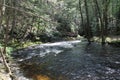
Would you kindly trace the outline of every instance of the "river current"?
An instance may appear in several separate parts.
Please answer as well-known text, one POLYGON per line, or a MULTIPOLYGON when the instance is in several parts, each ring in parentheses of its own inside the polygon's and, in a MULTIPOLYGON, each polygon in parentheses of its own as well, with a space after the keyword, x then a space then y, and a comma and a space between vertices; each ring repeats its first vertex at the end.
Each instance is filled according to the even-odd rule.
MULTIPOLYGON (((31 46, 25 49, 21 50, 19 50, 13 54, 13 56, 20 66, 21 72, 24 76, 25 77, 24 80, 120 80, 120 48, 118 47, 113 47, 108 45, 102 46, 98 43, 93 43, 89 45, 86 41, 81 41, 77 40, 75 41, 67 41, 52 43, 48 43, 39 45, 31 46)), ((23 80, 22 77, 21 80, 23 80)))

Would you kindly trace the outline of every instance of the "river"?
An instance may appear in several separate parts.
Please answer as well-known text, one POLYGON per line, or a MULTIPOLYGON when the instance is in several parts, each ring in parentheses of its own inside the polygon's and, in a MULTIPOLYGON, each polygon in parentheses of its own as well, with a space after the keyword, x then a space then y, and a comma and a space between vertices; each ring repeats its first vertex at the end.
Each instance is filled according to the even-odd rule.
POLYGON ((21 80, 120 80, 120 48, 118 47, 113 47, 108 45, 102 46, 98 43, 93 42, 93 43, 89 45, 86 41, 81 41, 77 40, 75 41, 67 41, 52 43, 48 43, 39 45, 31 46, 25 49, 21 50, 19 50, 13 54, 14 59, 18 62, 21 72, 24 76, 24 79, 21 78, 21 80))

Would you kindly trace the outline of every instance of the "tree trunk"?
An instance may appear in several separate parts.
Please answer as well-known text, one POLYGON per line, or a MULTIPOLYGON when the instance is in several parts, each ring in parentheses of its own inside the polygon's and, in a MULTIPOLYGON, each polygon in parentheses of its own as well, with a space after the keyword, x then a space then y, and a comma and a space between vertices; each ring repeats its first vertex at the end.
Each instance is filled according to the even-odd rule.
POLYGON ((94 2, 98 11, 98 15, 100 24, 101 30, 101 44, 104 45, 105 43, 104 28, 104 26, 102 16, 98 3, 98 1, 96 0, 94 0, 94 2))
POLYGON ((106 37, 108 33, 107 28, 108 30, 108 8, 110 1, 111 0, 104 0, 104 4, 103 15, 104 24, 105 30, 105 35, 104 33, 105 37, 106 37))
POLYGON ((95 3, 94 2, 94 6, 93 6, 95 14, 94 12, 96 20, 97 25, 96 23, 95 27, 96 25, 96 35, 100 37, 100 28, 99 19, 98 10, 95 3))
MULTIPOLYGON (((12 23, 12 27, 10 32, 12 37, 13 37, 14 33, 14 29, 16 25, 16 10, 15 9, 11 10, 14 12, 12 14, 13 18, 12 23)), ((17 8, 16 7, 16 0, 13 0, 13 7, 17 8)))
POLYGON ((88 11, 89 13, 88 8, 87 0, 84 0, 86 13, 87 24, 85 28, 86 28, 86 37, 89 43, 91 43, 91 40, 90 40, 92 36, 92 33, 90 24, 89 20, 89 16, 88 11))
MULTIPOLYGON (((84 25, 83 21, 84 23, 84 19, 81 6, 81 0, 79 0, 79 9, 81 17, 81 25, 83 30, 83 34, 85 34, 84 31, 85 33, 85 29, 83 23, 84 25)), ((79 29, 79 31, 80 31, 80 30, 79 29)))

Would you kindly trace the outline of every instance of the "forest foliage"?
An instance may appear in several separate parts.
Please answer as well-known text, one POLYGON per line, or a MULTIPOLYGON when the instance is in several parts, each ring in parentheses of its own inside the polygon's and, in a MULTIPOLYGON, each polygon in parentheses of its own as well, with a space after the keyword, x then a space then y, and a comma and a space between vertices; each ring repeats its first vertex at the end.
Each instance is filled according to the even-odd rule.
POLYGON ((84 36, 89 39, 93 37, 94 36, 98 36, 103 38, 103 43, 105 38, 105 37, 111 35, 119 35, 120 33, 120 23, 119 25, 120 18, 119 13, 120 15, 120 4, 119 0, 24 0, 1 0, 0 5, 0 31, 0 38, 3 39, 5 35, 3 34, 7 34, 9 39, 7 39, 11 42, 12 39, 22 42, 27 40, 36 41, 40 41, 49 42, 54 41, 61 40, 61 38, 69 36, 70 37, 75 37, 78 35, 84 36))

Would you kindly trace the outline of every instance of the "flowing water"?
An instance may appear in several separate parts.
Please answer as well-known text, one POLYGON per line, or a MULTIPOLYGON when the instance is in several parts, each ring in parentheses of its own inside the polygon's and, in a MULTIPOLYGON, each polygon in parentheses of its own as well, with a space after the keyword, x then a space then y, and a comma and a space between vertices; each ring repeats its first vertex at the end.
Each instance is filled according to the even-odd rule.
MULTIPOLYGON (((23 50, 20 50, 15 53, 14 54, 15 59, 19 62, 20 66, 21 69, 24 74, 24 76, 30 80, 34 79, 35 80, 120 80, 120 48, 118 47, 112 47, 108 45, 104 46, 101 46, 101 45, 97 43, 93 43, 89 45, 84 41, 68 41, 64 42, 50 43, 40 45, 32 46, 27 48, 23 50)), ((23 80, 22 78, 21 80, 23 80)))

